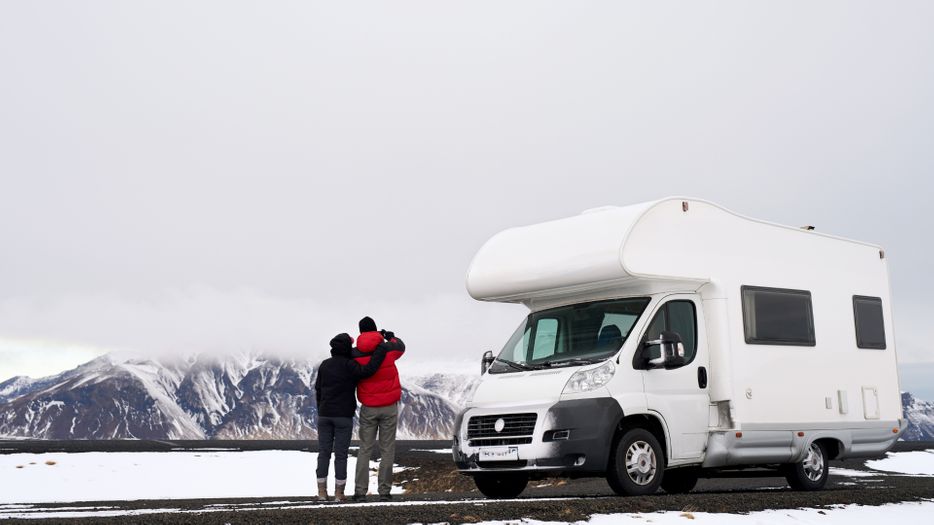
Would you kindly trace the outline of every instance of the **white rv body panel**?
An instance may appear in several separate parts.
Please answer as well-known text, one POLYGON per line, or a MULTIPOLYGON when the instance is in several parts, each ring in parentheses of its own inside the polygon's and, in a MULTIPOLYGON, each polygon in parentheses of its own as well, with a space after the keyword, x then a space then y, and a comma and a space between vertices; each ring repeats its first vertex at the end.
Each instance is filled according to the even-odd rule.
POLYGON ((839 444, 838 457, 878 454, 889 448, 903 428, 886 257, 878 246, 747 218, 700 199, 674 197, 627 207, 608 207, 566 219, 507 230, 491 238, 475 256, 467 275, 467 290, 477 300, 523 303, 534 313, 562 306, 629 297, 646 297, 652 299, 613 360, 617 372, 604 389, 584 394, 561 393, 574 368, 537 379, 534 371, 484 376, 473 402, 461 418, 454 457, 462 471, 475 471, 477 449, 468 445, 467 424, 472 414, 493 414, 528 403, 537 403, 539 416, 534 438, 535 451, 519 452, 531 458, 527 468, 551 468, 533 458, 544 450, 568 452, 567 445, 544 447, 540 436, 568 405, 585 412, 588 398, 600 407, 600 414, 646 415, 661 421, 669 466, 696 464, 711 467, 800 461, 809 443, 826 438, 839 444), (746 341, 742 293, 743 286, 809 291, 816 339, 811 346, 751 344, 746 341), (695 360, 679 369, 634 369, 633 361, 654 312, 674 297, 695 303, 698 345, 695 360), (885 349, 858 349, 854 320, 854 295, 881 298, 885 333, 885 349), (707 386, 698 390, 698 368, 707 371, 707 386), (557 403, 549 409, 548 398, 557 403))

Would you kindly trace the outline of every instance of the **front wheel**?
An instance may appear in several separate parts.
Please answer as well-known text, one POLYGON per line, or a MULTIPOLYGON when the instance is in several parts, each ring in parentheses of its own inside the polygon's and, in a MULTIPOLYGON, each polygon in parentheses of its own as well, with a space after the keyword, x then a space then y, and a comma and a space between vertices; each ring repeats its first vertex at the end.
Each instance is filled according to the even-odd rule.
POLYGON ((825 485, 829 476, 828 454, 823 443, 815 442, 809 445, 805 458, 799 463, 785 465, 783 469, 786 479, 791 487, 796 490, 807 491, 821 490, 825 485))
POLYGON ((528 476, 524 474, 510 473, 499 473, 479 474, 474 476, 474 481, 479 491, 485 496, 492 499, 508 499, 517 497, 523 492, 527 485, 528 481, 528 476))
POLYGON ((650 432, 641 428, 636 428, 628 431, 621 436, 612 451, 607 476, 607 481, 616 494, 632 496, 654 494, 662 482, 665 466, 665 458, 663 450, 655 436, 650 432))

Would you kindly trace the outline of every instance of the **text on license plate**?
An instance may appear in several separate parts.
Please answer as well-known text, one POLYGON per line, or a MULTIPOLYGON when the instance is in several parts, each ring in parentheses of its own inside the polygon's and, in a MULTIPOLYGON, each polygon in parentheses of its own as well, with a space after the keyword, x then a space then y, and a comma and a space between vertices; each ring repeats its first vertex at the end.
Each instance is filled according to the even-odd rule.
POLYGON ((479 461, 515 461, 519 460, 518 447, 495 447, 493 448, 481 448, 479 455, 479 461))

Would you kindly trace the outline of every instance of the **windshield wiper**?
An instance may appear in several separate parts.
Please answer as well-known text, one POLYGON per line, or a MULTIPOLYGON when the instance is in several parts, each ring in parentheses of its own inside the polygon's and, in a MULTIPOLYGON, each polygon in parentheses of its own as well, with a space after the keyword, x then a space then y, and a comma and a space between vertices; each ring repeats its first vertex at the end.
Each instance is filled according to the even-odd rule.
POLYGON ((536 370, 540 368, 511 361, 497 357, 493 362, 500 362, 509 366, 517 370, 524 371, 536 370))
POLYGON ((542 367, 543 366, 548 367, 552 367, 566 365, 583 365, 594 364, 602 360, 601 359, 587 358, 570 358, 568 359, 560 360, 543 363, 542 367))

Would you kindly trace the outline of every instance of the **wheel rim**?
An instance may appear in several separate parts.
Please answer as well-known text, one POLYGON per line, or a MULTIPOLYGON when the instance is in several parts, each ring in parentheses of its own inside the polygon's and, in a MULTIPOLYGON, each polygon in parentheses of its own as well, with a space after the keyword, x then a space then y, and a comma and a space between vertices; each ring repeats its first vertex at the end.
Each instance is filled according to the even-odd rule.
POLYGON ((807 454, 802 464, 804 472, 808 479, 813 482, 818 481, 822 476, 824 472, 824 460, 822 451, 817 443, 812 443, 809 447, 807 454))
POLYGON ((646 441, 636 441, 629 446, 626 455, 626 468, 629 478, 638 485, 643 486, 651 483, 655 476, 657 469, 657 463, 655 451, 646 441))

